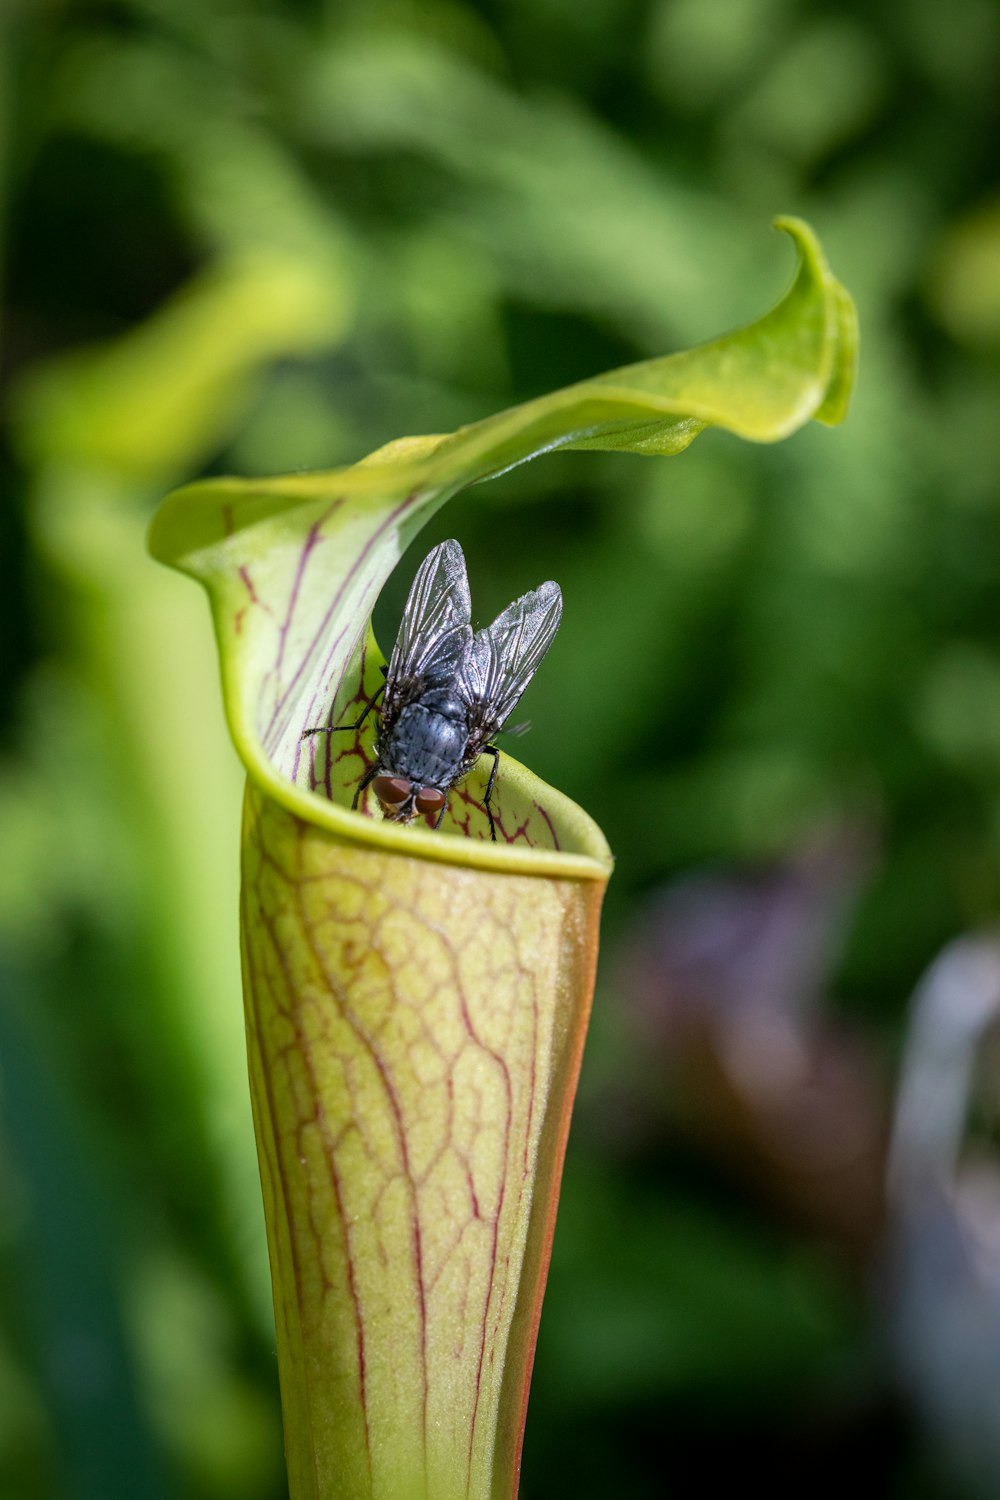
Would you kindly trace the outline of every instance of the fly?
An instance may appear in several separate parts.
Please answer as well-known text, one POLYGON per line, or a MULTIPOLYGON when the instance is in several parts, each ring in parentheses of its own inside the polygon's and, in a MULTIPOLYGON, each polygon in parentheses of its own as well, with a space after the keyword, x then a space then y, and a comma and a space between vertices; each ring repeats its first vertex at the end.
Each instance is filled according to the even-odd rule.
POLYGON ((359 729, 382 696, 374 762, 355 789, 352 808, 370 783, 387 821, 409 823, 416 815, 435 816, 438 828, 446 810, 449 791, 467 776, 483 753, 494 757, 484 800, 493 842, 497 835, 491 805, 501 751, 490 741, 504 727, 554 639, 563 611, 559 585, 549 581, 510 604, 488 627, 472 632, 470 596, 465 559, 458 541, 446 540, 433 549, 422 562, 411 587, 383 683, 369 699, 355 723, 306 729, 302 737, 359 729))

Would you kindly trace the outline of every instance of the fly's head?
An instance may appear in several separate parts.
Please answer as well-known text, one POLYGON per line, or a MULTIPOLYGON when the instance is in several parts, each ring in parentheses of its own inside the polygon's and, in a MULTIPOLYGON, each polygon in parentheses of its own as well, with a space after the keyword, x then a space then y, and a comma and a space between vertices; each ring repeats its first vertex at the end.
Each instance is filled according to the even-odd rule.
POLYGON ((406 778, 381 774, 374 777, 371 785, 386 820, 394 822, 409 823, 415 816, 428 816, 439 817, 443 810, 447 799, 446 792, 436 787, 419 785, 406 778))

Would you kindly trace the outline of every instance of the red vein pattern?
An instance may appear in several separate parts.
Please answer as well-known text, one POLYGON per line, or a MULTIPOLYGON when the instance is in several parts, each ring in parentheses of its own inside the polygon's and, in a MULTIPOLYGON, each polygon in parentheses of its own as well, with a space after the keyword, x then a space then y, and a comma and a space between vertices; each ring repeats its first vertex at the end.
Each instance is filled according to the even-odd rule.
POLYGON ((250 785, 244 839, 243 936, 251 1081, 272 1263, 291 1495, 300 1500, 490 1500, 516 1495, 521 1433, 570 1110, 592 989, 601 883, 495 874, 347 844, 262 798, 250 785))

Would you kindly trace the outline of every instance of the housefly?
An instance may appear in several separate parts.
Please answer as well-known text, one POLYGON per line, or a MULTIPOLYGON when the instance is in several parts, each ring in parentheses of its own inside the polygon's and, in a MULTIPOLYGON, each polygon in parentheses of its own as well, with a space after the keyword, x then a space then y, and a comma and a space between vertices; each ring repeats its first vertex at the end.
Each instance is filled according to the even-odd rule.
POLYGON ((559 585, 549 581, 510 604, 488 627, 472 632, 470 595, 465 560, 459 542, 449 539, 436 546, 423 561, 412 584, 384 680, 353 724, 306 729, 303 736, 358 730, 382 696, 374 762, 356 788, 352 804, 356 810, 362 792, 370 783, 387 820, 406 823, 419 815, 437 815, 435 829, 443 820, 449 791, 471 771, 482 753, 494 757, 484 800, 493 841, 497 839, 491 804, 501 751, 491 742, 508 720, 554 639, 563 611, 559 585))

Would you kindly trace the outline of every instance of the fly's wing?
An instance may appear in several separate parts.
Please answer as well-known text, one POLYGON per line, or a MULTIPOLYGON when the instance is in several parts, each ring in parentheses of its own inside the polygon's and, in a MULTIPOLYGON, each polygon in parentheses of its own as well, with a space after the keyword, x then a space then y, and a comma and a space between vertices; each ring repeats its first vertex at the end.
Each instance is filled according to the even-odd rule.
POLYGON ((510 604, 489 627, 476 632, 460 675, 460 690, 471 708, 470 748, 479 749, 501 728, 515 708, 554 639, 562 615, 562 595, 557 583, 547 582, 510 604))
POLYGON ((472 641, 470 597, 464 556, 457 540, 446 540, 431 550, 420 566, 412 584, 388 666, 385 690, 386 713, 391 717, 423 690, 429 682, 456 678, 472 641))

